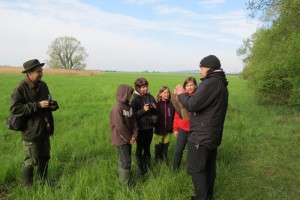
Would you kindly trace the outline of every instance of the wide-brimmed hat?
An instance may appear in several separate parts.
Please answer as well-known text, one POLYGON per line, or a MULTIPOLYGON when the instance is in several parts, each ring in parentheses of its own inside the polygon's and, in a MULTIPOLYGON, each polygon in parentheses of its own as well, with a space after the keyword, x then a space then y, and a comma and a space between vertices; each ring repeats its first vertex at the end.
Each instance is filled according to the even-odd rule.
POLYGON ((23 71, 22 72, 22 73, 26 73, 36 67, 40 66, 44 66, 45 63, 40 63, 38 59, 31 59, 33 60, 26 61, 23 65, 23 66, 25 70, 23 71))

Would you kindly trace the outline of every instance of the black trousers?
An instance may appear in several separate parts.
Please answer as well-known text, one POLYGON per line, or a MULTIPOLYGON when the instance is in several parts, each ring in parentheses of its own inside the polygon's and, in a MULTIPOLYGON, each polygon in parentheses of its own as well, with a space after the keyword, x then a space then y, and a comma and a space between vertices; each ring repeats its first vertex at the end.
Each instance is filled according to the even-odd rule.
POLYGON ((131 168, 131 153, 132 145, 130 144, 123 144, 125 145, 118 146, 119 154, 120 157, 119 162, 119 166, 121 169, 130 170, 131 168))
POLYGON ((145 157, 149 157, 151 156, 150 149, 151 144, 153 136, 153 129, 150 129, 146 130, 139 130, 138 132, 138 136, 136 141, 137 145, 136 150, 136 157, 139 158, 145 157))
POLYGON ((188 137, 188 131, 185 131, 181 129, 178 130, 178 135, 176 140, 176 144, 174 154, 174 166, 176 169, 179 168, 182 158, 183 152, 187 143, 188 137))
POLYGON ((189 174, 192 178, 193 186, 194 184, 195 198, 193 199, 200 200, 206 200, 213 197, 213 191, 216 175, 216 165, 217 149, 208 149, 207 147, 188 141, 188 145, 187 166, 187 170, 189 174))

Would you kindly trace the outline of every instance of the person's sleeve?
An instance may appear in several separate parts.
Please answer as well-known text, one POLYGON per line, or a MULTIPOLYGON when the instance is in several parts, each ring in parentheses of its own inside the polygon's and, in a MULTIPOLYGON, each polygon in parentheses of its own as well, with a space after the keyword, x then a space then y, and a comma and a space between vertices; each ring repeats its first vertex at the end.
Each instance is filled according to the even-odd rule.
POLYGON ((212 84, 202 83, 201 83, 199 87, 197 89, 195 94, 191 96, 188 95, 184 93, 178 96, 180 101, 187 110, 191 112, 198 112, 202 110, 208 106, 214 99, 216 95, 216 93, 215 84, 211 83, 212 84))
POLYGON ((123 110, 120 108, 117 108, 113 109, 111 114, 112 124, 114 128, 115 133, 113 134, 116 134, 116 137, 121 137, 124 141, 129 142, 131 138, 131 135, 129 134, 127 134, 131 132, 132 131, 127 129, 129 128, 127 128, 123 113, 123 110))
POLYGON ((138 110, 138 106, 135 98, 133 98, 131 102, 132 109, 135 116, 137 120, 141 118, 144 114, 145 115, 146 112, 142 106, 142 109, 138 110))
POLYGON ((16 88, 11 96, 11 105, 10 110, 11 114, 17 114, 21 116, 29 116, 36 112, 37 112, 41 109, 40 106, 39 102, 26 102, 26 101, 23 94, 22 93, 22 89, 20 88, 16 88))
POLYGON ((137 138, 138 134, 138 125, 136 119, 134 119, 133 131, 133 135, 131 135, 135 138, 137 138))
POLYGON ((174 131, 178 131, 179 127, 179 122, 180 118, 178 114, 175 112, 174 120, 173 123, 173 127, 174 131))

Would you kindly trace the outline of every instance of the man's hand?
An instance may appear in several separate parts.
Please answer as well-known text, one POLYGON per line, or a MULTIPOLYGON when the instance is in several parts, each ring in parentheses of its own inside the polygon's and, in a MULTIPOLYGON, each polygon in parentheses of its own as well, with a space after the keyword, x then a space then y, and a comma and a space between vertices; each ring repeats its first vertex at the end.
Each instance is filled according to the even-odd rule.
POLYGON ((174 90, 174 94, 175 93, 179 95, 186 92, 182 85, 180 85, 180 84, 176 86, 174 90))
POLYGON ((39 102, 41 108, 48 108, 49 106, 49 101, 48 100, 44 100, 39 102))

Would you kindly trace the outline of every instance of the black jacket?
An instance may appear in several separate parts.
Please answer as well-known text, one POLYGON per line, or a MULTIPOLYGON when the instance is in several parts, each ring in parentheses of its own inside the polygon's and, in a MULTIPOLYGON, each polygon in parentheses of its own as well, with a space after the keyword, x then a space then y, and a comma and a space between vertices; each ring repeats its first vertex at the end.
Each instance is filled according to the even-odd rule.
POLYGON ((211 149, 216 149, 221 143, 225 118, 228 105, 228 96, 229 96, 227 87, 228 83, 224 72, 220 70, 218 70, 207 75, 202 81, 199 85, 196 92, 192 97, 185 93, 180 95, 179 94, 179 99, 185 108, 192 112, 190 116, 190 128, 189 141, 205 146, 211 149))
POLYGON ((161 101, 157 103, 157 107, 159 112, 157 123, 154 130, 155 134, 161 135, 165 135, 167 133, 172 133, 173 131, 173 123, 175 111, 174 107, 171 101, 161 101))
POLYGON ((147 111, 144 110, 144 105, 147 104, 152 104, 152 102, 156 104, 156 102, 154 98, 150 93, 143 95, 142 95, 137 92, 135 92, 131 101, 131 105, 133 110, 133 112, 137 121, 139 131, 140 130, 145 130, 152 129, 155 127, 149 123, 149 117, 152 115, 157 114, 157 109, 151 108, 147 111))

